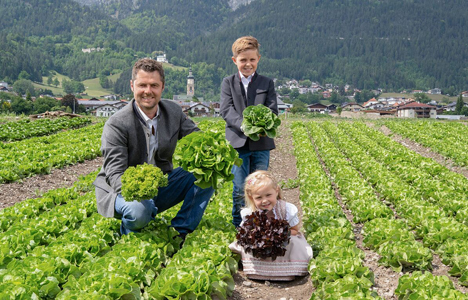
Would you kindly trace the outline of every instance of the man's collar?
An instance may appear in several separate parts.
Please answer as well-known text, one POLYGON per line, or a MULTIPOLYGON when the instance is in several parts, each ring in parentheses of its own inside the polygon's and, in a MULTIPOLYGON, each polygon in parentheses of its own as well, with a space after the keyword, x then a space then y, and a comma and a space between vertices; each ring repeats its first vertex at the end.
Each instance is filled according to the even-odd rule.
POLYGON ((154 118, 152 119, 151 119, 144 113, 136 102, 135 100, 135 104, 140 114, 144 119, 144 120, 146 123, 150 120, 152 120, 158 117, 159 115, 159 104, 158 102, 158 107, 157 112, 154 118))

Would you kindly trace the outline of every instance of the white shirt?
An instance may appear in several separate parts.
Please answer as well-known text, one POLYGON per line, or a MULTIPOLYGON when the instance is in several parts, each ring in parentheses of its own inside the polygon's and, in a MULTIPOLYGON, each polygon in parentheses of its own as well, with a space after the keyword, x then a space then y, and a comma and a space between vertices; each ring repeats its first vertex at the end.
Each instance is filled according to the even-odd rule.
POLYGON ((159 106, 155 117, 151 119, 142 111, 138 105, 137 106, 146 123, 149 130, 149 144, 148 159, 147 159, 149 164, 151 164, 155 165, 155 160, 154 156, 156 151, 158 148, 157 130, 159 113, 159 106), (152 133, 152 129, 154 126, 154 136, 152 133))
POLYGON ((252 78, 253 74, 246 78, 241 72, 239 72, 240 78, 242 82, 244 87, 245 93, 247 95, 248 86, 252 78))
MULTIPOLYGON (((296 206, 292 203, 286 202, 286 207, 285 205, 286 211, 286 219, 288 222, 290 227, 293 227, 299 224, 298 210, 296 206)), ((253 213, 251 209, 246 207, 241 210, 242 223, 241 224, 246 220, 246 217, 253 213)), ((276 213, 275 216, 277 218, 276 213)))

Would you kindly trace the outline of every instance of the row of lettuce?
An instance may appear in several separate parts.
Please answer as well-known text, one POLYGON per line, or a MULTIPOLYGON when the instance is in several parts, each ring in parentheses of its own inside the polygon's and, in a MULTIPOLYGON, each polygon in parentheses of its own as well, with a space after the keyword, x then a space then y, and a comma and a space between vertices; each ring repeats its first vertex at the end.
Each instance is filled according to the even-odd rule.
MULTIPOLYGON (((402 299, 466 299, 465 295, 455 289, 451 280, 445 276, 433 276, 430 272, 433 252, 439 254, 445 263, 451 266, 450 274, 458 277, 461 284, 468 285, 468 250, 466 224, 466 201, 468 186, 466 178, 450 171, 436 163, 413 153, 361 122, 295 122, 292 127, 299 176, 301 205, 304 213, 304 229, 315 255, 309 266, 311 279, 316 289, 310 299, 379 299, 374 289, 374 274, 363 264, 364 252, 357 247, 352 223, 363 223, 364 245, 381 255, 380 264, 408 273, 401 277, 395 295, 402 299), (334 184, 347 208, 352 212, 353 220, 347 219, 335 195, 334 184)), ((91 183, 95 176, 95 172, 77 182, 70 188, 53 190, 36 199, 30 199, 0 211, 0 299, 226 299, 234 289, 233 275, 237 270, 237 257, 233 257, 227 245, 235 239, 235 230, 230 223, 230 183, 217 190, 198 229, 188 236, 183 248, 179 249, 180 241, 167 225, 178 208, 162 213, 143 232, 122 237, 117 234, 119 225, 118 220, 101 218, 96 212, 94 193, 91 183)), ((50 137, 52 141, 80 136, 84 143, 80 148, 85 148, 97 141, 98 150, 102 123, 71 131, 72 136, 62 132, 50 137), (95 129, 99 134, 93 135, 95 129)), ((223 129, 223 122, 209 121, 199 127, 223 129)), ((54 148, 65 149, 58 141, 54 148)))
POLYGON ((356 247, 351 225, 345 217, 333 193, 332 182, 336 187, 346 208, 351 211, 354 223, 363 223, 363 245, 374 250, 381 256, 379 263, 408 273, 401 277, 395 293, 399 298, 424 299, 465 299, 465 295, 455 289, 451 280, 445 276, 437 277, 426 271, 432 268, 432 250, 441 256, 444 263, 451 266, 450 274, 459 277, 459 284, 467 285, 466 274, 466 225, 460 221, 464 219, 453 207, 462 207, 466 197, 465 189, 467 182, 466 178, 452 172, 430 160, 414 154, 377 131, 360 122, 337 122, 305 123, 299 122, 293 125, 293 132, 301 186, 301 201, 304 212, 304 223, 309 242, 314 245, 315 257, 310 266, 310 273, 317 290, 311 298, 326 299, 346 296, 350 299, 372 299, 378 295, 372 290, 373 273, 362 264, 363 252, 356 247), (407 168, 423 163, 425 167, 415 175, 407 168), (322 169, 322 161, 329 174, 322 169), (395 214, 387 206, 394 207, 395 214), (446 192, 447 186, 451 193, 446 192), (385 206, 379 198, 383 199, 385 206))
POLYGON ((15 181, 38 174, 49 174, 52 168, 60 168, 95 158, 101 155, 100 150, 100 139, 104 122, 99 123, 72 130, 64 131, 54 134, 38 137, 34 137, 18 141, 7 143, 0 143, 0 183, 6 183, 15 181))
POLYGON ((229 221, 230 192, 232 187, 229 183, 219 189, 207 209, 204 219, 196 231, 188 236, 182 249, 176 231, 169 227, 169 221, 177 211, 177 207, 160 214, 142 233, 119 236, 119 220, 104 218, 97 214, 92 182, 96 176, 95 172, 76 182, 73 187, 51 190, 39 198, 27 200, 0 211, 0 299, 212 299, 226 299, 234 289, 233 275, 237 270, 237 261, 227 246, 235 239, 235 230, 229 221))
POLYGON ((419 120, 417 121, 392 121, 388 120, 381 123, 389 128, 395 133, 415 141, 428 148, 450 159, 457 165, 464 166, 468 166, 468 156, 465 154, 468 153, 468 142, 467 125, 460 122, 440 122, 419 120))
POLYGON ((91 118, 77 117, 72 118, 68 117, 58 117, 56 118, 45 118, 34 120, 28 119, 24 119, 16 121, 11 121, 0 124, 0 141, 11 141, 22 140, 28 138, 49 135, 60 131, 82 127, 91 123, 91 118))
POLYGON ((49 191, 40 198, 27 200, 0 211, 1 230, 0 235, 0 299, 119 299, 123 297, 127 299, 210 299, 214 295, 223 300, 235 289, 232 274, 237 271, 237 260, 232 257, 228 245, 235 237, 235 229, 228 221, 229 185, 219 191, 208 208, 205 217, 196 232, 188 236, 183 248, 179 249, 181 241, 176 231, 169 227, 169 221, 177 210, 170 210, 159 216, 141 233, 119 236, 119 220, 107 219, 96 213, 95 199, 92 185, 96 172, 78 181, 73 187, 49 191))

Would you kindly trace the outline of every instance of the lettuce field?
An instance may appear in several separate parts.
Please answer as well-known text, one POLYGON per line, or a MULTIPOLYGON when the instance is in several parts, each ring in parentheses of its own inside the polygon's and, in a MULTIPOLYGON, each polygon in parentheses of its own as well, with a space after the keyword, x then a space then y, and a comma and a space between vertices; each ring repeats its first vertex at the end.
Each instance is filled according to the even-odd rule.
MULTIPOLYGON (((303 231, 314 251, 314 258, 309 265, 309 281, 313 287, 306 299, 467 299, 468 275, 468 180, 465 175, 468 162, 468 131, 465 123, 424 120, 399 120, 387 119, 378 121, 333 119, 308 120, 283 120, 281 134, 288 135, 296 162, 297 178, 288 179, 299 189, 299 202, 303 215, 303 231), (368 255, 377 256, 378 267, 397 277, 397 285, 383 293, 381 275, 375 275, 376 267, 368 264, 368 255), (445 159, 442 163, 413 151, 404 144, 396 141, 395 136, 412 142, 445 159)), ((178 206, 160 214, 141 233, 119 236, 119 220, 102 218, 97 212, 92 182, 97 174, 97 169, 68 187, 50 190, 35 198, 31 198, 0 210, 0 299, 231 299, 236 286, 233 276, 238 270, 238 258, 231 253, 227 245, 235 239, 236 230, 231 224, 231 182, 219 187, 208 207, 200 226, 188 236, 182 247, 175 231, 167 227, 178 206)), ((87 121, 68 123, 62 120, 56 124, 36 126, 35 122, 4 122, 0 127, 3 141, 0 145, 0 181, 3 185, 47 173, 54 168, 61 168, 100 156, 100 135, 104 124, 87 121)), ((200 129, 223 131, 224 122, 220 119, 199 122, 200 129)))

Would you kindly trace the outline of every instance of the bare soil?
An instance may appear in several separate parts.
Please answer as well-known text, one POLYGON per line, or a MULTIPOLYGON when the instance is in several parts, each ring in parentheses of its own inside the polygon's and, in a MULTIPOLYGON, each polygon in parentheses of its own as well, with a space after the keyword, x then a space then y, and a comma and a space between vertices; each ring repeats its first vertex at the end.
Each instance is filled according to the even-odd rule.
POLYGON ((49 190, 65 187, 69 187, 82 176, 99 169, 102 165, 102 158, 100 157, 93 160, 87 161, 66 167, 62 169, 52 169, 50 174, 36 175, 17 182, 4 184, 0 184, 0 209, 13 205, 18 202, 31 198, 37 198, 49 190))
MULTIPOLYGON (((26 199, 39 197, 48 190, 63 187, 69 187, 81 176, 97 170, 102 166, 102 158, 95 159, 64 168, 52 170, 50 174, 44 175, 39 175, 24 179, 20 182, 5 184, 0 184, 0 209, 10 206, 26 199)), ((299 277, 290 282, 273 282, 247 279, 241 270, 234 275, 235 285, 235 290, 230 300, 254 299, 289 300, 301 300, 310 299, 314 289, 309 276, 299 277)), ((398 278, 404 273, 397 273, 389 268, 382 267, 377 263, 380 255, 362 246, 361 225, 353 223, 357 246, 365 252, 364 265, 368 267, 374 272, 375 278, 374 290, 383 298, 391 300, 398 299, 393 295, 398 283, 398 278)), ((293 154, 293 142, 288 126, 283 125, 276 140, 276 149, 271 152, 270 170, 279 181, 284 181, 297 178, 296 160, 293 154)), ((449 160, 414 142, 403 138, 391 132, 387 127, 377 128, 410 149, 424 156, 433 158, 438 162, 452 170, 468 177, 468 170, 453 165, 449 160)), ((299 200, 299 189, 297 188, 283 189, 285 199, 298 207, 300 218, 302 215, 301 206, 299 200)), ((433 264, 433 275, 447 275, 448 267, 442 264, 439 257, 435 254, 433 264)), ((448 276, 455 284, 456 288, 466 293, 468 289, 459 285, 456 278, 448 276)), ((348 218, 352 222, 352 215, 346 207, 341 205, 348 218)), ((341 196, 336 191, 336 195, 339 201, 341 196)))

